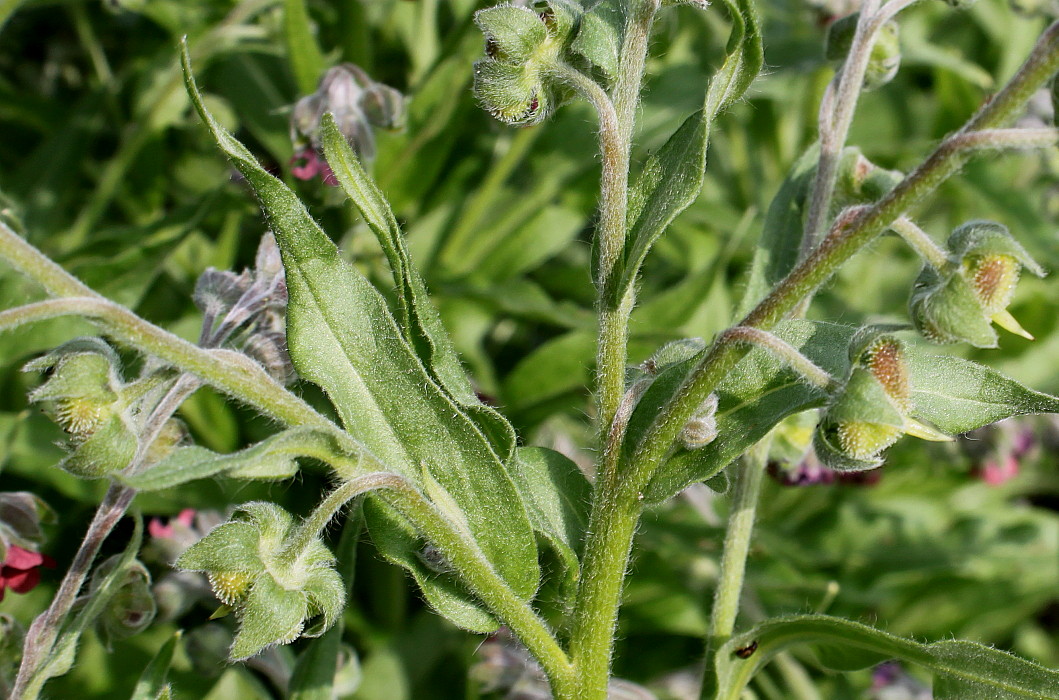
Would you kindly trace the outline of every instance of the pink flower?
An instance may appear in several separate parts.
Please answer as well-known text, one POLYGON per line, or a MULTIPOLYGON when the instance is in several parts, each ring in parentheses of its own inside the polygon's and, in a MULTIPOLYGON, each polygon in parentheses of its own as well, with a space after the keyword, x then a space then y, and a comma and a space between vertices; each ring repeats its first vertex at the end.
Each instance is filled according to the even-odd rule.
POLYGON ((13 545, 8 548, 5 559, 0 566, 0 600, 3 599, 5 589, 9 588, 16 593, 23 594, 33 589, 40 581, 40 566, 54 568, 57 564, 51 557, 13 545))
POLYGON ((1008 454, 1004 459, 998 460, 991 459, 984 462, 980 468, 980 476, 985 483, 991 486, 998 486, 1016 477, 1019 471, 1019 465, 1017 457, 1013 454, 1008 454))
POLYGON ((330 186, 336 186, 338 182, 326 161, 311 146, 307 146, 295 153, 290 160, 291 174, 296 178, 302 180, 310 180, 319 175, 324 183, 330 186))
POLYGON ((168 523, 163 524, 162 520, 158 518, 152 518, 148 525, 148 531, 151 537, 156 538, 173 538, 175 531, 173 522, 178 523, 189 529, 191 528, 196 511, 189 508, 181 511, 176 517, 171 519, 168 523))

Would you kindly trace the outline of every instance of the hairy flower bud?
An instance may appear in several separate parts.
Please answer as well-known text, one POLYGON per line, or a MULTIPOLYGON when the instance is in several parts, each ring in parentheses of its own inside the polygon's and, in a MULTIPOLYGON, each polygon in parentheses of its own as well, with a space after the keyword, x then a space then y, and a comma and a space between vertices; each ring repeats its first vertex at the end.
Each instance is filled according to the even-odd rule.
POLYGON ((718 396, 711 393, 691 418, 686 422, 681 431, 680 438, 686 450, 693 450, 705 446, 717 438, 716 412, 718 405, 718 396))
POLYGON ((275 644, 287 644, 302 636, 318 636, 333 625, 344 606, 344 588, 341 578, 333 567, 335 558, 319 539, 313 539, 306 545, 295 547, 295 536, 299 531, 294 519, 284 510, 270 503, 255 502, 243 505, 232 520, 219 526, 186 550, 176 563, 177 568, 206 573, 217 598, 235 610, 240 619, 240 627, 230 651, 232 660, 246 659, 275 644), (316 621, 306 630, 308 621, 316 621))
MULTIPOLYGON (((128 565, 118 585, 118 589, 111 597, 107 605, 95 623, 102 639, 109 649, 112 642, 130 637, 145 630, 155 618, 157 608, 151 589, 151 577, 145 566, 135 559, 128 565)), ((88 596, 95 594, 120 561, 121 555, 115 555, 101 564, 94 572, 88 596)))
POLYGON ((866 328, 855 336, 851 344, 850 353, 853 368, 845 385, 823 414, 814 438, 814 448, 821 461, 830 468, 841 471, 861 471, 874 468, 883 463, 879 455, 906 433, 932 440, 948 440, 946 436, 911 418, 912 401, 903 343, 892 336, 883 334, 876 329, 866 328))
POLYGON ((991 326, 994 322, 1013 333, 1032 338, 1007 311, 1023 267, 1042 277, 1043 271, 1002 224, 985 221, 975 221, 963 225, 954 230, 949 239, 949 263, 941 270, 926 266, 915 282, 909 304, 913 323, 926 338, 938 343, 967 342, 978 347, 996 347, 997 335, 991 326))
POLYGON ((31 401, 44 403, 55 420, 70 436, 74 451, 57 466, 83 478, 98 478, 125 468, 134 457, 137 446, 137 438, 128 415, 128 406, 122 395, 123 388, 119 373, 120 361, 112 348, 98 338, 85 337, 68 342, 44 356, 27 364, 24 370, 51 370, 51 377, 29 395, 31 401))
POLYGON ((550 75, 560 60, 572 24, 565 12, 555 13, 550 3, 547 10, 540 13, 526 7, 503 5, 481 10, 475 14, 475 22, 484 33, 486 58, 474 64, 474 92, 483 108, 498 120, 514 125, 531 125, 543 121, 564 100, 568 90, 550 75))
MULTIPOLYGON (((900 66, 901 56, 898 24, 893 21, 885 23, 879 31, 872 49, 864 78, 864 90, 873 90, 886 84, 894 78, 900 66)), ((839 62, 844 61, 849 53, 859 19, 859 13, 853 13, 837 20, 829 26, 825 47, 825 54, 828 60, 839 62)))

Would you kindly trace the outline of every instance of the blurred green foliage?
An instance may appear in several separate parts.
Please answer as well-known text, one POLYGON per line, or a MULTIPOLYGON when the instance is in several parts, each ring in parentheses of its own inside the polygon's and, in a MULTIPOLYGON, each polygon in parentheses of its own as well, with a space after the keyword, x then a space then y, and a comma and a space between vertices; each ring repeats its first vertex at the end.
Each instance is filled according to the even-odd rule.
MULTIPOLYGON (((589 387, 596 346, 588 247, 598 175, 593 117, 585 104, 574 104, 543 125, 522 129, 502 127, 477 108, 470 93, 471 64, 482 48, 471 22, 474 0, 319 0, 34 0, 1 3, 0 70, 0 216, 19 222, 29 240, 105 295, 191 340, 199 331, 190 291, 204 268, 239 269, 250 264, 264 226, 258 208, 192 112, 180 80, 176 43, 186 34, 212 111, 269 167, 295 185, 325 229, 381 288, 389 289, 381 250, 334 188, 290 177, 289 107, 314 87, 313 70, 348 60, 409 96, 407 124, 401 132, 379 132, 373 173, 405 228, 408 243, 479 391, 501 406, 526 442, 582 452, 591 439, 589 387)), ((766 489, 751 561, 747 616, 824 610, 917 638, 960 637, 990 642, 1051 666, 1059 665, 1059 476, 1054 455, 1025 461, 1020 477, 996 489, 973 477, 968 459, 949 447, 902 444, 891 453, 881 483, 871 488, 840 484, 766 489)), ((632 360, 640 361, 667 339, 712 335, 730 324, 767 206, 789 168, 815 137, 816 106, 834 68, 823 59, 823 37, 840 1, 778 0, 763 4, 767 73, 715 124, 703 193, 660 240, 647 262, 633 319, 632 360)), ((916 7, 901 17, 902 69, 893 83, 865 95, 849 140, 881 167, 908 170, 942 137, 960 125, 1019 64, 1045 24, 1048 9, 984 0, 968 11, 955 12, 940 2, 916 7)), ((690 666, 700 657, 721 537, 722 499, 698 494, 652 510, 644 524, 623 615, 617 675, 646 683, 690 666)), ((424 609, 409 582, 362 543, 345 639, 360 654, 364 680, 353 698, 389 700, 478 697, 465 674, 477 643, 424 609)), ((65 568, 102 490, 56 470, 59 431, 25 401, 37 378, 18 371, 34 355, 92 327, 63 319, 0 336, 0 482, 3 490, 33 490, 61 513, 45 547, 65 568)), ((1059 159, 1054 152, 976 160, 916 216, 938 238, 966 219, 988 217, 1005 223, 1045 268, 1059 268, 1059 159)), ((664 14, 652 45, 638 144, 640 162, 700 103, 702 87, 722 57, 727 28, 721 14, 677 7, 664 14)), ((809 317, 854 324, 870 319, 901 319, 919 260, 896 239, 886 238, 851 262, 819 298, 809 317)), ((1027 279, 1011 309, 1038 341, 1006 336, 1000 350, 967 353, 1041 390, 1059 392, 1059 332, 1053 286, 1027 279)), ((123 697, 176 626, 172 621, 115 645, 113 654, 88 638, 73 672, 48 687, 54 697, 123 697)), ((141 498, 136 504, 145 515, 172 515, 185 506, 222 510, 261 497, 305 513, 326 484, 309 471, 292 484, 264 486, 213 479, 141 498)), ((274 697, 304 644, 273 652, 269 664, 229 669, 217 678, 195 672, 187 652, 179 649, 171 678, 177 697, 274 697)), ((180 410, 197 443, 228 452, 270 434, 270 424, 202 389, 180 410)), ((52 572, 32 595, 6 598, 0 608, 25 623, 43 607, 59 575, 52 572)), ((798 656, 768 669, 758 684, 763 697, 812 669, 812 660, 798 656)), ((0 297, 5 308, 39 298, 42 293, 0 263, 0 297)), ((869 681, 865 674, 816 677, 821 698, 856 698, 869 681)), ((188 630, 204 624, 209 611, 199 606, 177 621, 188 630)))

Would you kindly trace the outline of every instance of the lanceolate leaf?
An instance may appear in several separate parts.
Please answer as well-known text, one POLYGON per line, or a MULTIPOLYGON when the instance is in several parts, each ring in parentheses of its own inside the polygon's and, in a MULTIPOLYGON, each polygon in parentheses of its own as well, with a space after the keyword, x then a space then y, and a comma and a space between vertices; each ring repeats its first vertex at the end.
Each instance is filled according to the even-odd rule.
POLYGON ((937 700, 1046 700, 1054 698, 1059 687, 1059 673, 1001 651, 972 642, 948 640, 925 644, 895 636, 845 619, 816 615, 773 619, 735 637, 715 652, 713 659, 714 674, 706 674, 707 682, 714 686, 704 690, 702 697, 718 700, 736 700, 754 674, 780 651, 793 646, 813 645, 823 666, 845 670, 866 667, 889 658, 898 658, 930 670, 934 675, 933 698, 937 700), (746 654, 754 643, 753 652, 746 654))
POLYGON ((754 254, 748 283, 738 315, 742 316, 749 312, 779 280, 786 276, 794 266, 798 259, 804 227, 804 215, 805 205, 815 172, 819 155, 819 143, 814 143, 798 159, 776 193, 767 212, 761 237, 754 254))
POLYGON ((177 631, 169 640, 165 642, 146 667, 132 693, 129 700, 156 700, 160 697, 169 697, 164 694, 168 686, 166 680, 176 647, 182 635, 182 631, 177 631))
POLYGON ((913 389, 914 415, 929 422, 946 433, 955 434, 963 433, 1015 415, 1042 413, 1059 413, 1059 398, 1032 390, 988 367, 950 356, 933 356, 915 352, 909 355, 910 381, 913 389))
POLYGON ((656 154, 649 159, 629 196, 628 234, 623 264, 607 290, 610 303, 617 303, 632 286, 650 248, 675 218, 696 199, 702 186, 710 128, 713 120, 720 112, 744 94, 761 67, 763 56, 756 12, 749 0, 723 0, 733 21, 729 44, 730 52, 725 62, 711 80, 705 98, 703 109, 689 117, 656 154))
POLYGON ((504 465, 479 428, 437 383, 414 352, 386 305, 384 298, 356 269, 341 259, 338 251, 289 188, 262 169, 247 149, 219 126, 205 109, 193 80, 186 50, 182 57, 188 91, 219 145, 257 192, 282 252, 289 292, 288 335, 290 354, 301 376, 320 385, 329 394, 347 430, 383 463, 425 489, 424 474, 438 484, 466 518, 463 528, 517 594, 528 599, 535 593, 539 578, 534 536, 525 509, 504 465))
POLYGON ((571 591, 578 578, 582 539, 588 524, 588 508, 591 498, 591 486, 577 465, 561 453, 543 447, 524 447, 518 449, 516 456, 519 466, 513 473, 516 485, 525 501, 534 529, 556 551, 565 568, 565 589, 571 591))
POLYGON ((288 429, 240 451, 229 454, 219 454, 200 446, 191 446, 179 448, 144 472, 132 475, 119 475, 120 481, 141 491, 146 491, 167 488, 197 479, 206 478, 223 473, 228 477, 254 479, 286 479, 297 473, 296 457, 315 457, 327 462, 330 455, 343 454, 334 435, 312 428, 300 427, 288 429))
POLYGON ((401 314, 401 328, 406 338, 439 385, 475 420, 490 439, 502 460, 507 461, 514 449, 515 435, 513 428, 499 412, 483 404, 474 392, 435 307, 429 298, 425 285, 406 248, 400 228, 385 197, 364 169, 346 140, 339 131, 331 114, 326 114, 323 121, 323 145, 328 162, 339 182, 377 238, 387 258, 397 287, 401 314))

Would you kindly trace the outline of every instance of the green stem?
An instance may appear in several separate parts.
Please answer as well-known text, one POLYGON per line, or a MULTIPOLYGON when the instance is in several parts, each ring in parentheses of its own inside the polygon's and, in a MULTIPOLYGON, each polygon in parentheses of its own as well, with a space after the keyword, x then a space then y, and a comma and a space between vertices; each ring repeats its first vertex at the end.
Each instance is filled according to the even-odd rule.
MULTIPOLYGON (((996 136, 1013 131, 998 128, 1013 119, 1026 102, 1059 68, 1059 25, 1057 21, 1046 30, 1023 65, 1009 83, 969 121, 962 130, 942 142, 922 164, 876 204, 859 209, 850 222, 840 221, 829 236, 761 301, 739 324, 768 330, 775 326, 804 299, 812 294, 846 262, 888 228, 894 221, 935 191, 940 184, 959 170, 972 152, 985 149, 1011 147, 1011 140, 996 136)), ((670 402, 659 414, 632 460, 632 471, 627 477, 633 486, 641 489, 664 458, 683 426, 702 402, 749 350, 730 341, 715 343, 670 402)))
POLYGON ((940 270, 948 264, 948 253, 933 240, 929 234, 908 218, 903 216, 891 223, 890 228, 909 244, 931 267, 940 270))
POLYGON ((477 546, 458 531, 415 487, 396 475, 389 475, 390 481, 384 487, 387 492, 379 494, 416 525, 428 539, 438 547, 473 593, 503 620, 540 663, 551 683, 556 698, 574 698, 582 680, 551 632, 532 608, 506 585, 477 546))
POLYGON ((830 389, 834 384, 834 379, 824 370, 815 364, 787 342, 767 331, 757 328, 745 326, 736 326, 725 331, 722 342, 729 340, 741 342, 761 347, 786 363, 808 381, 819 388, 826 390, 830 389))
POLYGON ((282 556, 290 561, 295 559, 310 546, 313 541, 319 538, 328 524, 351 500, 368 492, 386 488, 393 488, 399 477, 391 473, 381 472, 373 472, 346 481, 334 490, 307 516, 287 543, 282 556))
POLYGON ((713 654, 724 645, 733 634, 743 588, 746 566, 770 441, 766 438, 753 449, 733 470, 733 487, 729 517, 724 543, 718 584, 715 593, 707 641, 707 659, 701 697, 711 700, 716 688, 712 673, 714 666, 712 662, 713 654))

